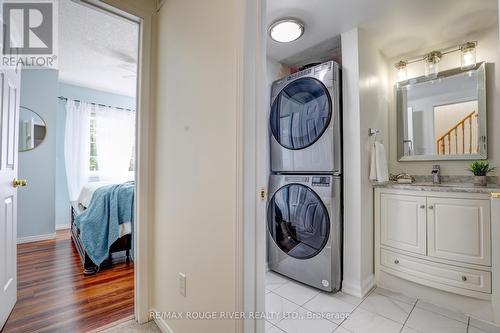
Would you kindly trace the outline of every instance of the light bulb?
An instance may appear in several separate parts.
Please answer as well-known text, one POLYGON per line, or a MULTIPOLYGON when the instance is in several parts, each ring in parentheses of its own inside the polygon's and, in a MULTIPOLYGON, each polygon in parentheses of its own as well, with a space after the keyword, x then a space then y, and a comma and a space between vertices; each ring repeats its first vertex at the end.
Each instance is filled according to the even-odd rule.
POLYGON ((436 76, 439 72, 439 63, 441 59, 442 55, 442 53, 438 51, 434 51, 430 53, 425 57, 425 76, 427 77, 431 77, 436 76))
POLYGON ((395 64, 395 66, 397 70, 397 81, 399 82, 406 81, 407 79, 407 62, 402 60, 395 64))
POLYGON ((474 42, 468 42, 460 46, 461 54, 461 69, 468 69, 473 68, 476 64, 476 43, 474 42))

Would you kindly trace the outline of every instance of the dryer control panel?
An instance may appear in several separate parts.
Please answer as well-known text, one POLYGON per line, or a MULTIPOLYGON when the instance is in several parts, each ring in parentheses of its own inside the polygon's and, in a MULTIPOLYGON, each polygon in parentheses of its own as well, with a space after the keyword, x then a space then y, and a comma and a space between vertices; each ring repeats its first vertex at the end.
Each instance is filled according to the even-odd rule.
POLYGON ((312 186, 319 186, 326 187, 330 186, 330 177, 326 176, 316 176, 312 177, 312 186))

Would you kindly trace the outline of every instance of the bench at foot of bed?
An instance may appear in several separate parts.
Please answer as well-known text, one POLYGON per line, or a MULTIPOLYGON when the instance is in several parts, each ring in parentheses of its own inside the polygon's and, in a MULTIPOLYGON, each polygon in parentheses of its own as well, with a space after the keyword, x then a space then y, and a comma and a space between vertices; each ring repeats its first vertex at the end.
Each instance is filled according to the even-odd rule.
POLYGON ((130 235, 126 235, 116 241, 112 246, 110 250, 109 257, 102 263, 101 263, 100 267, 93 262, 83 248, 83 247, 79 238, 72 235, 73 241, 78 251, 81 260, 83 265, 83 275, 94 275, 100 270, 108 268, 112 266, 112 253, 120 252, 125 250, 126 259, 126 263, 130 263, 130 246, 129 246, 131 238, 130 235))
POLYGON ((111 256, 113 252, 114 253, 124 251, 126 252, 126 262, 129 263, 130 261, 130 250, 132 245, 131 236, 130 234, 123 236, 113 243, 110 249, 108 258, 99 266, 94 263, 87 254, 79 236, 80 236, 80 232, 74 223, 74 219, 80 212, 72 203, 71 215, 72 219, 71 224, 71 237, 79 255, 83 265, 83 275, 92 275, 97 273, 101 269, 107 268, 112 266, 112 260, 111 256))

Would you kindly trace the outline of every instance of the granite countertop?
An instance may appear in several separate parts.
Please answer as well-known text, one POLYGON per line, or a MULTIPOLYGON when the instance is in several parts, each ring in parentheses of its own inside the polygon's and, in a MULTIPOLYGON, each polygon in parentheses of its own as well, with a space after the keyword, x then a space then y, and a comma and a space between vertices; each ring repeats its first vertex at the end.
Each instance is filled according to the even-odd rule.
POLYGON ((424 191, 449 192, 483 193, 500 192, 500 185, 492 183, 489 184, 485 187, 478 187, 471 183, 466 183, 458 182, 454 183, 450 182, 444 182, 440 184, 434 184, 431 182, 415 182, 411 184, 402 184, 392 181, 387 182, 381 182, 383 183, 372 182, 372 185, 376 188, 389 188, 405 190, 424 191))

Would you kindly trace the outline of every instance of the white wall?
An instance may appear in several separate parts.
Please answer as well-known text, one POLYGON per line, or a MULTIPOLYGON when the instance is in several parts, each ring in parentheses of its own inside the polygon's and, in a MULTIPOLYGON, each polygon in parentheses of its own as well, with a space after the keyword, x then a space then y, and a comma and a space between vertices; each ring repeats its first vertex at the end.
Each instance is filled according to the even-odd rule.
POLYGON ((387 143, 388 124, 387 117, 387 63, 366 32, 360 29, 354 29, 342 34, 343 102, 344 166, 344 267, 343 290, 348 293, 358 296, 364 296, 374 284, 373 270, 373 190, 368 178, 369 172, 370 149, 372 140, 368 135, 369 127, 381 130, 380 141, 387 143))
MULTIPOLYGON (((477 62, 486 61, 487 87, 487 114, 488 158, 494 166, 500 167, 500 69, 497 67, 500 65, 499 38, 499 32, 497 28, 496 28, 469 36, 469 40, 478 40, 477 55, 477 62)), ((393 64, 400 60, 398 57, 390 60, 388 64, 389 72, 388 90, 392 93, 389 94, 389 110, 390 116, 389 120, 390 134, 390 173, 396 173, 405 172, 410 174, 419 175, 430 175, 432 164, 437 164, 434 162, 398 162, 397 157, 397 122, 393 90, 394 83, 396 82, 396 71, 393 64)), ((471 175, 465 170, 470 163, 467 161, 439 161, 443 175, 471 175)), ((453 68, 460 67, 460 58, 459 53, 452 53, 444 56, 440 64, 440 70, 444 70, 453 68)), ((423 63, 421 62, 408 66, 408 77, 415 77, 423 75, 423 63)), ((448 47, 453 45, 447 44, 436 46, 436 50, 442 47, 448 47)), ((411 58, 412 54, 407 57, 411 58)))
MULTIPOLYGON (((165 2, 158 14, 157 97, 155 148, 155 203, 152 239, 153 244, 151 292, 151 306, 159 311, 235 311, 237 298, 236 282, 238 277, 236 273, 237 222, 238 156, 237 148, 238 136, 238 91, 240 84, 239 68, 241 61, 238 55, 243 44, 237 30, 243 24, 236 11, 243 1, 221 0, 206 1, 186 0, 170 0, 165 2), (180 296, 178 284, 178 272, 187 274, 187 297, 180 296)), ((167 323, 175 333, 202 332, 224 333, 235 332, 235 320, 168 320, 167 323)))

